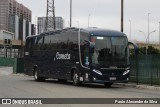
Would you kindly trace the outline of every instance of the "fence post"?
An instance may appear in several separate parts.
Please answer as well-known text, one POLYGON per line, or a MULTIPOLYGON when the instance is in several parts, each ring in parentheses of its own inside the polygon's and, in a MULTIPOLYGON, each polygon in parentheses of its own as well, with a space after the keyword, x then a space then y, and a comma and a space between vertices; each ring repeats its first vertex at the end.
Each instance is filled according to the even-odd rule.
POLYGON ((24 73, 24 59, 22 58, 15 58, 14 60, 13 73, 24 73))
POLYGON ((154 62, 152 56, 150 56, 151 58, 150 57, 151 60, 150 69, 151 67, 150 72, 151 72, 150 77, 150 83, 152 87, 153 84, 153 78, 152 67, 154 66, 152 66, 154 62))
POLYGON ((139 74, 138 76, 139 69, 139 67, 138 64, 139 66, 138 61, 138 55, 136 55, 136 84, 138 85, 139 78, 138 80, 139 76, 138 78, 139 74))

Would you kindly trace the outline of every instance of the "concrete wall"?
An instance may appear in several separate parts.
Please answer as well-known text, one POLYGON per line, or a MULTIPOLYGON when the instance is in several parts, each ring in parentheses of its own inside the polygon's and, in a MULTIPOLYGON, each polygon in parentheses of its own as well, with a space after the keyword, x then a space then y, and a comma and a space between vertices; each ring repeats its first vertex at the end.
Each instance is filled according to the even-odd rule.
POLYGON ((12 40, 14 36, 14 33, 9 32, 4 30, 0 30, 0 40, 9 39, 11 39, 12 40))

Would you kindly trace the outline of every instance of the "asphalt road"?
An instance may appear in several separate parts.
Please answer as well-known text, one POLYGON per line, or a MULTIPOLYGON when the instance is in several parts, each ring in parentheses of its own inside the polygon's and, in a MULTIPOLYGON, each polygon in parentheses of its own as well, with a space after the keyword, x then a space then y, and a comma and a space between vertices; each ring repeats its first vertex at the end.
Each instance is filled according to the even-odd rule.
MULTIPOLYGON (((12 68, 10 67, 0 67, 0 98, 160 98, 160 91, 156 90, 151 90, 134 88, 130 87, 118 86, 114 85, 110 88, 106 88, 102 85, 92 84, 87 84, 80 87, 73 86, 71 82, 59 83, 58 81, 54 80, 47 80, 44 82, 38 82, 34 81, 33 77, 28 76, 21 74, 12 74, 12 68)), ((88 107, 118 107, 116 106, 123 107, 135 107, 135 105, 134 104, 126 105, 127 104, 123 105, 117 104, 119 105, 111 104, 112 105, 106 104, 97 105, 99 104, 92 105, 88 105, 84 104, 83 105, 67 104, 63 104, 59 105, 55 104, 56 105, 38 105, 38 107, 88 107)), ((0 107, 37 107, 37 105, 0 105, 0 107)), ((157 104, 143 105, 145 104, 141 105, 136 104, 136 106, 147 107, 159 107, 159 105, 157 104)))

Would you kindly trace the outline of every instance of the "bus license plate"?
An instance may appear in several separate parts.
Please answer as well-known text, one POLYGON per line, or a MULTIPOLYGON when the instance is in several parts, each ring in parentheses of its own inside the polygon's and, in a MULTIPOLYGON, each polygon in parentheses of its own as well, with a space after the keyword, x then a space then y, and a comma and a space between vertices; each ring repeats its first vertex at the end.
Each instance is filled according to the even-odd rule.
POLYGON ((114 80, 116 80, 116 77, 110 77, 109 79, 113 81, 114 80))

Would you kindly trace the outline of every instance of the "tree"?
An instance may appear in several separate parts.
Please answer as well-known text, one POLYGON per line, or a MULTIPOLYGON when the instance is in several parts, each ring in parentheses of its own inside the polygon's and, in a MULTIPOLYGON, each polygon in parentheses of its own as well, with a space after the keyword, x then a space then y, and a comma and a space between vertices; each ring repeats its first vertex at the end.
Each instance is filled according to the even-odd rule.
POLYGON ((148 46, 147 52, 149 53, 147 54, 160 54, 159 50, 155 48, 152 46, 148 46))
MULTIPOLYGON (((148 46, 147 51, 148 56, 149 55, 154 54, 160 54, 160 51, 156 48, 155 48, 152 46, 148 46)), ((146 47, 140 47, 139 50, 139 54, 141 55, 145 55, 146 53, 146 47)), ((130 53, 133 55, 134 55, 134 49, 131 49, 130 53)))

